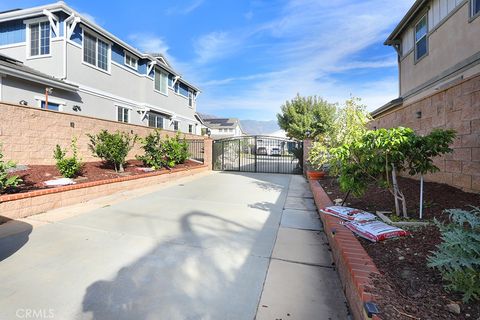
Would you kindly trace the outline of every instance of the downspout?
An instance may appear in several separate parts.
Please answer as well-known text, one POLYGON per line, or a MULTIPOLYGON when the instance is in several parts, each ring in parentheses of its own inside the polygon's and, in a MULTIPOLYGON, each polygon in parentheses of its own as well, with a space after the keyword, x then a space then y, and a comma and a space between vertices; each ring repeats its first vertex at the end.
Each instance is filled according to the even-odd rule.
POLYGON ((75 18, 74 14, 71 14, 68 18, 64 20, 64 24, 63 33, 64 37, 63 56, 63 75, 62 80, 65 80, 67 77, 67 49, 69 34, 68 30, 68 26, 69 22, 75 18))

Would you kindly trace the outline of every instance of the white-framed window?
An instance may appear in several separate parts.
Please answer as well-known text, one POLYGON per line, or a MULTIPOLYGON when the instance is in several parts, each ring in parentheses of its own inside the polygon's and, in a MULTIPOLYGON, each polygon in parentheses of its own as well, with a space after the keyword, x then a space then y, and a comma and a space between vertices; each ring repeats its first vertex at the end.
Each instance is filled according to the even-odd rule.
POLYGON ((471 8, 471 16, 472 18, 477 16, 480 15, 480 0, 471 0, 470 6, 471 8))
POLYGON ((130 109, 125 107, 119 106, 117 106, 117 121, 127 123, 131 122, 130 121, 130 109))
POLYGON ((188 131, 189 133, 193 133, 193 126, 194 125, 190 124, 188 126, 188 131))
POLYGON ((83 40, 83 61, 88 64, 108 72, 109 70, 110 59, 109 56, 110 50, 110 46, 108 43, 89 33, 84 31, 83 40))
POLYGON ((177 120, 173 121, 173 127, 174 131, 178 131, 179 129, 179 121, 175 121, 177 120))
POLYGON ((428 51, 428 24, 427 15, 425 14, 417 23, 415 26, 415 60, 417 61, 427 55, 428 51))
POLYGON ((165 72, 159 69, 155 69, 154 85, 154 89, 159 92, 166 95, 168 94, 168 74, 165 72))
POLYGON ((134 56, 127 52, 125 52, 125 65, 136 70, 138 69, 138 59, 134 56))
POLYGON ((194 99, 194 95, 193 91, 189 89, 188 94, 188 103, 189 107, 193 107, 194 99))
POLYGON ((66 105, 66 102, 58 99, 54 97, 48 97, 48 106, 46 105, 45 96, 36 96, 34 97, 37 103, 37 107, 41 109, 55 111, 63 111, 63 109, 66 105))
POLYGON ((49 21, 40 21, 38 22, 32 22, 28 23, 27 33, 28 45, 28 57, 37 57, 46 56, 50 55, 51 34, 51 30, 49 21))
POLYGON ((161 114, 154 112, 149 112, 148 115, 148 121, 149 127, 164 129, 164 118, 161 114))

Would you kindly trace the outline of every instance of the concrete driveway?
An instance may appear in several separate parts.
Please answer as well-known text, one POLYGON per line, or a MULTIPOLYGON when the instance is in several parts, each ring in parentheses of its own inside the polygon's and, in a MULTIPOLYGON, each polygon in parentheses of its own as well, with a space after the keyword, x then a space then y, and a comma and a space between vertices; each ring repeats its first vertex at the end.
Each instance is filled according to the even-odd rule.
POLYGON ((105 202, 102 207, 90 210, 87 204, 64 209, 60 216, 71 215, 65 219, 37 216, 17 223, 18 230, 7 236, 8 226, 0 226, 0 255, 4 260, 0 262, 0 319, 29 319, 27 315, 40 315, 52 319, 254 319, 256 314, 270 262, 292 176, 287 175, 214 173, 197 178, 189 178, 128 200, 105 202), (32 229, 29 225, 42 224, 32 229))

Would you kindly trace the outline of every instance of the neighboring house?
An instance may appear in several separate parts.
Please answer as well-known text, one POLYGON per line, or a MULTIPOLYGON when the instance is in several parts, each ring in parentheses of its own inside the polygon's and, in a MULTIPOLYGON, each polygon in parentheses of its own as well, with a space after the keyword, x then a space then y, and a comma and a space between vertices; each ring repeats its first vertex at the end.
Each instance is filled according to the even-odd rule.
POLYGON ((1 101, 17 104, 21 102, 36 107, 134 124, 200 134, 201 126, 196 116, 196 99, 199 93, 199 89, 185 80, 179 73, 175 71, 163 55, 141 52, 113 35, 60 1, 54 4, 20 10, 13 10, 0 13, 0 54, 17 60, 16 64, 45 75, 63 85, 61 86, 43 82, 32 82, 31 78, 0 72, 1 101), (45 106, 45 92, 47 87, 53 88, 48 99, 48 106, 45 106))
POLYGON ((210 134, 213 139, 217 139, 235 137, 243 136, 244 134, 240 124, 239 120, 235 118, 211 118, 209 119, 203 119, 203 123, 210 130, 210 134))
POLYGON ((428 176, 429 180, 450 184, 468 191, 480 192, 480 0, 417 0, 388 38, 384 44, 394 47, 398 55, 399 77, 399 98, 392 101, 372 112, 373 119, 372 128, 404 126, 412 128, 421 135, 426 134, 435 128, 445 128, 454 129, 458 135, 452 146, 454 153, 434 160, 441 172, 428 176))

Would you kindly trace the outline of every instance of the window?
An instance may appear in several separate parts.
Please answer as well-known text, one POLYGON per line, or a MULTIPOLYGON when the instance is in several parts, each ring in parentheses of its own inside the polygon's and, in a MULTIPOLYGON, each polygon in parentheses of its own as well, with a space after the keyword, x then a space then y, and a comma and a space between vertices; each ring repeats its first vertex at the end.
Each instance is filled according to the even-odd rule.
POLYGON ((179 122, 177 121, 173 121, 173 126, 175 131, 178 131, 179 127, 179 122))
POLYGON ((418 60, 425 56, 428 52, 428 47, 427 36, 428 32, 427 15, 426 15, 421 18, 421 20, 416 24, 415 29, 415 60, 418 60))
POLYGON ((127 123, 129 123, 129 109, 124 107, 118 106, 117 107, 117 121, 127 123))
POLYGON ((164 126, 163 125, 164 118, 160 114, 153 112, 149 112, 148 115, 148 119, 149 127, 151 127, 163 129, 164 126))
POLYGON ((471 17, 474 17, 480 14, 480 0, 471 0, 471 17))
POLYGON ((160 92, 164 94, 167 94, 167 89, 168 75, 164 72, 158 69, 156 69, 155 72, 155 76, 154 80, 155 90, 160 92))
POLYGON ((46 108, 45 101, 42 100, 41 103, 41 109, 45 109, 49 110, 60 111, 60 104, 51 102, 48 102, 48 108, 46 108))
POLYGON ((84 62, 97 67, 103 70, 108 71, 109 67, 109 45, 105 42, 89 34, 84 32, 83 53, 83 60, 84 62))
POLYGON ((50 24, 47 20, 46 22, 42 22, 29 24, 30 50, 30 56, 35 56, 50 55, 50 24))
POLYGON ((188 92, 189 104, 190 107, 193 107, 194 94, 193 93, 190 89, 188 92))
POLYGON ((125 65, 126 65, 136 70, 137 70, 138 66, 138 59, 136 58, 132 55, 126 52, 125 53, 125 65))
POLYGON ((189 124, 188 128, 188 132, 191 133, 193 133, 193 125, 189 124))

